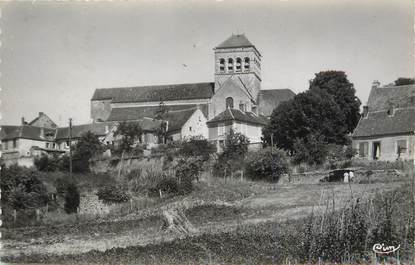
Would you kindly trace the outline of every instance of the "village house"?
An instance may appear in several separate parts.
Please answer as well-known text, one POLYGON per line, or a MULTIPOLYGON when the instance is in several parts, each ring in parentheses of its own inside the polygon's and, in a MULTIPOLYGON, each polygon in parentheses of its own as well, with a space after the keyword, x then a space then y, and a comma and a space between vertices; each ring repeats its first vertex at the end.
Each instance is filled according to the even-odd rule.
MULTIPOLYGON (((29 167, 33 166, 35 158, 43 154, 50 155, 62 155, 69 152, 69 142, 73 147, 77 143, 84 133, 90 132, 97 136, 102 144, 108 146, 116 145, 119 138, 113 136, 119 124, 118 122, 106 122, 77 125, 73 125, 71 129, 71 134, 69 127, 58 127, 48 116, 41 112, 38 117, 28 124, 22 117, 22 124, 17 126, 4 125, 0 127, 0 137, 2 145, 2 154, 1 158, 5 166, 9 166, 13 164, 29 167)), ((162 121, 148 118, 144 118, 140 120, 131 120, 139 125, 142 131, 141 139, 141 143, 145 148, 150 149, 160 142, 158 134, 162 121)))
POLYGON ((261 63, 262 56, 258 49, 242 34, 232 36, 214 48, 214 82, 131 87, 113 88, 102 88, 96 89, 91 99, 91 117, 95 122, 120 121, 141 119, 145 117, 154 118, 159 110, 161 102, 165 105, 168 112, 164 118, 169 124, 168 134, 172 140, 182 139, 191 136, 202 136, 218 144, 223 141, 230 128, 234 129, 246 135, 253 145, 258 145, 260 141, 261 131, 272 111, 282 102, 292 98, 296 95, 290 89, 282 89, 262 90, 261 63), (191 114, 191 108, 195 111, 191 114))
POLYGON ((392 161, 401 160, 415 160, 415 85, 403 85, 399 86, 393 85, 380 86, 380 82, 374 81, 367 104, 363 109, 363 114, 352 136, 353 142, 353 146, 358 152, 358 157, 363 159, 374 160, 392 161))

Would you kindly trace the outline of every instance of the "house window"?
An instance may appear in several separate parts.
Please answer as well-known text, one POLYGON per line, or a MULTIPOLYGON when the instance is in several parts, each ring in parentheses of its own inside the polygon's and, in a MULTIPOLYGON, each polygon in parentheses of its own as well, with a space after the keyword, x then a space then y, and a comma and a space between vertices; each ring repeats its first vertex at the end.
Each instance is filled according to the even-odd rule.
POLYGON ((17 139, 14 139, 13 142, 13 149, 17 148, 17 143, 18 143, 17 139))
POLYGON ((50 147, 50 143, 48 142, 46 142, 46 148, 49 148, 50 147))
POLYGON ((232 97, 227 97, 226 100, 226 108, 234 108, 234 104, 233 99, 232 97))
POLYGON ((249 70, 250 68, 250 58, 246 57, 245 56, 244 63, 244 70, 249 70))
POLYGON ((225 72, 225 59, 221 58, 219 61, 219 64, 220 72, 225 72))
POLYGON ((66 147, 69 147, 69 141, 66 141, 65 145, 66 143, 66 147))
POLYGON ((8 150, 8 141, 3 141, 4 150, 8 150))
POLYGON ((191 133, 192 131, 192 127, 190 125, 189 130, 191 133))
POLYGON ((242 62, 241 58, 236 58, 236 71, 239 72, 241 71, 242 63, 242 62))
POLYGON ((228 61, 228 71, 233 71, 234 69, 234 60, 231 58, 229 58, 228 61))
POLYGON ((359 157, 367 157, 368 155, 368 142, 360 142, 359 145, 359 157))
POLYGON ((52 145, 53 150, 54 149, 56 149, 56 144, 54 142, 52 145))
POLYGON ((405 140, 398 140, 397 143, 397 151, 398 157, 402 154, 406 153, 407 151, 407 141, 405 140))

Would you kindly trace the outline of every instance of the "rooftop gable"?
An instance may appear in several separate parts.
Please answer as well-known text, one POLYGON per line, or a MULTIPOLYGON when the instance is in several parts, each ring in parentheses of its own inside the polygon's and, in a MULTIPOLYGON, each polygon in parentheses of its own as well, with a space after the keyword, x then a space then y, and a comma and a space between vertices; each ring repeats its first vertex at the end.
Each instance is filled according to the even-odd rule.
POLYGON ((415 84, 413 85, 409 85, 395 86, 391 85, 379 87, 373 87, 371 90, 368 101, 369 112, 374 111, 378 111, 387 110, 391 105, 395 108, 415 107, 415 84))

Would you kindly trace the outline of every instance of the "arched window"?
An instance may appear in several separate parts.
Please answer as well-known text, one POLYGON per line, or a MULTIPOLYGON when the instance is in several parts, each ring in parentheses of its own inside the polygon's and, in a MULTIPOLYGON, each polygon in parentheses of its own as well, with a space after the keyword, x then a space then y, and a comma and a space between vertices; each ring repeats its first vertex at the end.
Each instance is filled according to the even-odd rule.
POLYGON ((225 72, 225 59, 221 58, 219 61, 220 72, 225 72))
POLYGON ((226 108, 234 108, 234 102, 232 97, 227 97, 226 100, 226 108))
POLYGON ((233 71, 234 69, 234 60, 231 58, 229 58, 228 61, 228 71, 233 71))
POLYGON ((246 57, 244 59, 244 70, 249 70, 250 68, 250 58, 246 57))
POLYGON ((237 72, 241 71, 242 67, 242 59, 240 58, 236 58, 236 70, 237 72))

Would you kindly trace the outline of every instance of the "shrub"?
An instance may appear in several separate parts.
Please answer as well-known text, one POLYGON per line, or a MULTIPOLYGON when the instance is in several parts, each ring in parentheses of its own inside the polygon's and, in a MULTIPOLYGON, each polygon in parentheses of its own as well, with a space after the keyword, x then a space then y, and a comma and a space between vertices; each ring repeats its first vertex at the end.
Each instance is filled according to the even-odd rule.
POLYGON ((106 203, 118 203, 127 202, 130 198, 130 196, 123 190, 118 187, 112 186, 108 186, 106 187, 100 188, 97 193, 98 198, 106 203))
POLYGON ((311 134, 304 138, 297 138, 294 142, 293 162, 296 164, 306 163, 310 165, 319 165, 323 164, 327 155, 327 145, 322 136, 318 135, 313 135, 311 134))
POLYGON ((178 193, 179 191, 179 186, 176 179, 171 177, 167 177, 165 178, 160 180, 160 181, 155 187, 150 190, 151 195, 156 196, 158 196, 160 191, 164 194, 173 195, 178 193))
POLYGON ((2 204, 6 204, 17 209, 24 209, 44 206, 48 201, 47 189, 40 179, 40 173, 35 170, 13 165, 8 168, 4 167, 1 168, 1 175, 0 182, 2 195, 1 200, 2 204))
POLYGON ((253 180, 263 180, 272 182, 276 182, 280 179, 281 175, 285 174, 289 172, 289 163, 287 158, 285 154, 282 150, 273 150, 271 155, 271 148, 266 148, 255 152, 249 153, 246 161, 245 166, 247 177, 253 180))
POLYGON ((34 164, 36 168, 40 171, 45 171, 47 172, 60 170, 61 166, 61 160, 58 156, 54 155, 55 156, 51 156, 44 154, 43 153, 40 157, 36 157, 34 161, 34 164))
POLYGON ((351 160, 354 156, 356 154, 356 150, 352 148, 351 144, 347 146, 337 145, 332 144, 327 146, 327 152, 326 159, 327 167, 330 169, 342 168, 351 166, 352 163, 351 160))
POLYGON ((240 133, 235 133, 232 129, 227 136, 225 141, 225 145, 222 153, 219 155, 213 168, 215 176, 226 177, 227 174, 241 168, 247 152, 248 151, 249 139, 244 135, 240 133))
POLYGON ((80 203, 80 195, 77 186, 72 182, 71 182, 67 184, 65 193, 65 197, 64 208, 65 212, 69 214, 72 213, 76 213, 80 203))
POLYGON ((180 193, 185 194, 190 193, 193 189, 193 183, 192 185, 193 180, 198 179, 199 175, 202 170, 203 166, 203 162, 200 157, 188 157, 186 158, 182 158, 178 160, 175 167, 176 171, 176 177, 179 184, 180 189, 180 193))

